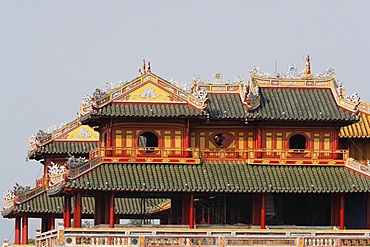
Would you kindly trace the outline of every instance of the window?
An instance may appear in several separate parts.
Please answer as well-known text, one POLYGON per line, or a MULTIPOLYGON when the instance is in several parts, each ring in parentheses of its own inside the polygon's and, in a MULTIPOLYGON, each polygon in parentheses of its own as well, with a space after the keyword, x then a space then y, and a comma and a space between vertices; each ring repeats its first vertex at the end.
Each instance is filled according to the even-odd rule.
POLYGON ((212 136, 211 134, 211 142, 217 147, 223 148, 227 148, 230 145, 234 138, 233 136, 227 133, 217 133, 212 136))
POLYGON ((300 134, 296 134, 292 136, 291 136, 289 140, 289 149, 306 149, 306 140, 305 136, 304 136, 300 134))
POLYGON ((144 148, 144 151, 147 152, 154 152, 154 148, 158 147, 158 138, 154 133, 150 132, 144 132, 139 136, 138 143, 139 147, 144 148))

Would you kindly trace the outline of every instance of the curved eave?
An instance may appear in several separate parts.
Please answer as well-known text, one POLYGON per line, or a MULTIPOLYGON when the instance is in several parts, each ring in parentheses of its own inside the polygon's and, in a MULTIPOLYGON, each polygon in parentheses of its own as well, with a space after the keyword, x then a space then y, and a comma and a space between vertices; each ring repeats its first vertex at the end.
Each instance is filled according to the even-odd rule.
POLYGON ((340 130, 339 136, 342 138, 358 138, 362 139, 366 138, 370 138, 370 114, 360 112, 360 121, 357 122, 347 126, 342 127, 340 130))
POLYGON ((271 193, 347 193, 370 192, 370 177, 360 175, 342 166, 296 166, 274 165, 252 165, 242 162, 210 162, 197 165, 176 165, 154 164, 129 164, 125 163, 103 164, 95 169, 65 185, 71 190, 121 191, 126 192, 190 192, 213 193, 258 193, 262 192, 271 193))

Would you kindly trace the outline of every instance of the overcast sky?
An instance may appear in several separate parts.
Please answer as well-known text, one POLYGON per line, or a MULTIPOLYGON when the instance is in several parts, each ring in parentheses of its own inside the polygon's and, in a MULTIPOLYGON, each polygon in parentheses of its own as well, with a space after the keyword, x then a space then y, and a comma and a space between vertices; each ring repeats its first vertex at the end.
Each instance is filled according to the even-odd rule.
MULTIPOLYGON (((86 95, 91 95, 95 88, 104 88, 107 82, 117 82, 124 78, 133 79, 144 58, 151 61, 152 72, 168 80, 172 78, 181 83, 190 83, 193 75, 200 75, 207 80, 212 80, 215 73, 222 73, 224 80, 233 79, 238 73, 248 78, 250 66, 256 65, 266 72, 274 72, 276 60, 279 72, 285 72, 292 62, 302 71, 305 58, 308 54, 312 57, 311 70, 315 75, 330 67, 336 69, 336 78, 342 81, 348 95, 358 91, 363 101, 370 102, 368 71, 370 67, 370 18, 368 1, 227 1, 74 1, 32 1, 0 0, 0 31, 1 135, 0 150, 2 159, 0 177, 0 190, 4 194, 7 189, 12 189, 15 182, 34 187, 36 179, 42 176, 40 164, 34 161, 25 162, 29 137, 40 129, 45 129, 53 125, 74 120, 82 98, 86 95)), ((0 218, 0 240, 10 237, 10 243, 14 241, 14 220, 0 218)), ((33 238, 38 221, 31 220, 29 236, 33 238)))

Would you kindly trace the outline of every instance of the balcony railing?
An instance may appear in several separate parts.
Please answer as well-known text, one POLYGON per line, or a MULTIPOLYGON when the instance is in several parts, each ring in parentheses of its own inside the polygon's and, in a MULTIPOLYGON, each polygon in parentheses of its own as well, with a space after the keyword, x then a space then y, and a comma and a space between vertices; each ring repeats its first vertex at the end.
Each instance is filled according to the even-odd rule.
POLYGON ((124 148, 110 147, 105 147, 94 150, 90 153, 90 159, 93 159, 97 157, 138 158, 148 158, 152 157, 167 158, 189 158, 200 159, 210 161, 221 160, 297 160, 297 161, 301 160, 330 161, 330 160, 343 161, 349 157, 349 153, 347 149, 335 150, 320 150, 298 149, 233 149, 211 148, 162 148, 156 147, 138 148, 128 147, 124 148))
POLYGON ((172 247, 187 247, 191 246, 206 247, 224 247, 247 246, 289 246, 294 247, 299 246, 306 247, 329 246, 369 246, 370 242, 369 238, 370 234, 369 230, 336 230, 307 228, 269 229, 244 228, 230 226, 221 228, 219 226, 214 227, 191 229, 175 227, 177 228, 165 227, 161 226, 146 228, 139 227, 135 228, 123 228, 122 226, 118 228, 71 228, 65 229, 59 225, 58 230, 42 233, 36 233, 35 247, 89 247, 93 246, 100 247, 111 247, 115 246, 136 247, 156 247, 161 246, 172 247))

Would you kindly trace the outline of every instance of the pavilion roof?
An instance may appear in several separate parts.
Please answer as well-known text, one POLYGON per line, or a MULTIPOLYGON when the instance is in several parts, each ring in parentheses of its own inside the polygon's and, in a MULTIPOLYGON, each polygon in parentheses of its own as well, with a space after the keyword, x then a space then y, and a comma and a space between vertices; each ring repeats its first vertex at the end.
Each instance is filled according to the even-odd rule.
POLYGON ((30 158, 34 158, 38 155, 45 154, 68 154, 72 155, 83 154, 87 154, 91 151, 97 148, 98 148, 98 141, 55 141, 48 143, 45 145, 37 148, 28 153, 28 157, 30 158))
POLYGON ((340 130, 339 136, 342 138, 370 138, 370 114, 367 112, 360 112, 359 117, 360 115, 360 121, 347 126, 342 127, 340 130))
MULTIPOLYGON (((63 197, 52 197, 47 195, 46 191, 18 205, 3 211, 2 212, 3 217, 11 217, 19 213, 29 213, 30 215, 34 215, 46 213, 63 214, 64 206, 63 197)), ((141 198, 115 198, 115 213, 118 214, 133 215, 137 215, 142 214, 141 209, 141 198)), ((169 199, 163 198, 145 198, 147 207, 143 210, 145 214, 151 213, 155 213, 169 199)), ((82 197, 82 214, 93 215, 95 212, 95 201, 93 197, 87 196, 82 197)), ((74 204, 74 198, 72 198, 72 208, 74 204)))
POLYGON ((70 188, 74 190, 126 191, 135 192, 186 192, 219 193, 256 193, 260 192, 273 193, 309 193, 370 192, 370 177, 358 174, 349 169, 342 166, 308 166, 298 165, 294 166, 276 165, 250 165, 244 162, 208 162, 197 165, 138 164, 119 163, 111 164, 103 164, 69 182, 63 183, 47 192, 51 194, 57 194, 65 188, 70 188))

